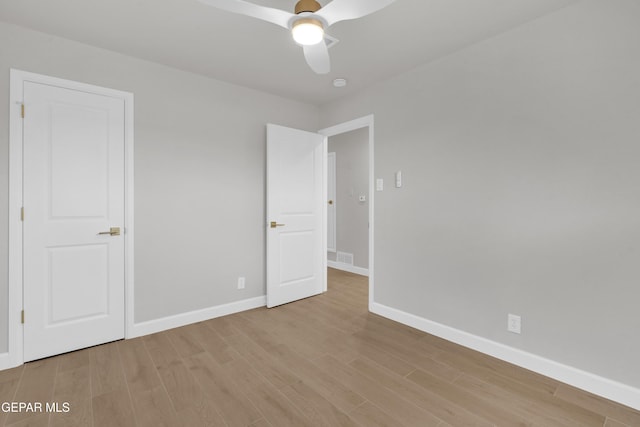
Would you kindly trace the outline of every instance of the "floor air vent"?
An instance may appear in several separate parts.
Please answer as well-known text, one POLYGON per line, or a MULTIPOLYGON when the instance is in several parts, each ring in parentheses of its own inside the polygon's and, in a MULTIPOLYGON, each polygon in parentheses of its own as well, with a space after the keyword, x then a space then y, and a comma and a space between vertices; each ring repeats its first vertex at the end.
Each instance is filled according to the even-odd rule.
POLYGON ((336 257, 336 261, 340 263, 351 265, 353 265, 354 261, 353 254, 351 253, 342 252, 338 251, 336 257))

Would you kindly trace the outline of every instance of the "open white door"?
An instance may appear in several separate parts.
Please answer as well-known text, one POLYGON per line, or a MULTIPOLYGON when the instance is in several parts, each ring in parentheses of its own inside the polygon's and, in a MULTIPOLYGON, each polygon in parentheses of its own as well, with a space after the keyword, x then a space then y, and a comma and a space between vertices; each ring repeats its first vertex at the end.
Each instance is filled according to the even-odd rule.
POLYGON ((24 85, 24 161, 24 221, 23 225, 24 257, 24 362, 124 338, 124 186, 125 112, 123 99, 45 84, 26 81, 24 85))
POLYGON ((326 153, 326 137, 319 134, 268 124, 267 131, 267 307, 272 307, 315 295, 323 292, 326 287, 326 232, 325 227, 326 193, 323 171, 326 153))

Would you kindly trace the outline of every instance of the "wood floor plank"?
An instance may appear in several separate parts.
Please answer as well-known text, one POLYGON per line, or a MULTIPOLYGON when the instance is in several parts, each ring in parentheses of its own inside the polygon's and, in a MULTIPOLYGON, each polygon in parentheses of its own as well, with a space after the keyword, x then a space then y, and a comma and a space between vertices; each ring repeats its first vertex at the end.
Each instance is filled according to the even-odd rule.
POLYGON ((253 311, 245 316, 255 325, 257 325, 262 329, 269 332, 270 336, 275 338, 279 342, 296 349, 300 353, 305 357, 311 359, 315 357, 323 351, 317 347, 322 342, 307 335, 296 322, 289 322, 281 316, 281 310, 275 308, 268 311, 264 310, 260 311, 253 311))
POLYGON ((476 415, 499 426, 534 426, 533 422, 523 418, 509 411, 508 406, 504 406, 498 401, 491 403, 482 399, 481 397, 473 393, 468 392, 462 388, 442 380, 425 372, 420 370, 416 370, 407 376, 407 379, 414 382, 427 390, 437 393, 442 397, 476 415))
POLYGON ((233 316, 223 316, 217 318, 211 319, 205 322, 207 326, 213 329, 223 338, 234 335, 237 332, 233 328, 230 319, 233 316))
POLYGON ((19 380, 22 375, 25 365, 21 366, 4 370, 0 370, 0 384, 11 381, 19 380))
POLYGON ((181 361, 182 357, 178 353, 171 341, 167 332, 158 333, 149 335, 142 337, 143 341, 154 364, 157 369, 169 366, 175 362, 181 361))
POLYGON ((142 391, 132 392, 131 397, 136 418, 137 426, 142 427, 178 427, 182 425, 177 419, 175 412, 164 387, 159 386, 152 389, 142 391))
POLYGON ((367 401, 353 410, 350 414, 351 417, 356 420, 361 427, 398 427, 398 421, 370 402, 367 401))
POLYGON ((240 332, 233 335, 228 335, 225 339, 238 354, 246 360, 269 381, 278 389, 285 387, 299 380, 281 361, 273 357, 256 343, 240 332))
POLYGON ((274 335, 267 329, 262 326, 264 325, 257 324, 244 315, 250 312, 242 312, 232 318, 232 323, 235 329, 248 337, 253 342, 268 352, 284 344, 282 342, 278 337, 274 335))
POLYGON ((212 404, 204 400, 199 406, 191 406, 181 411, 176 414, 178 420, 183 426, 196 427, 227 427, 227 424, 219 413, 212 404))
POLYGON ((49 426, 49 414, 43 413, 34 416, 30 416, 26 418, 22 419, 11 424, 7 424, 7 427, 45 427, 49 426))
MULTIPOLYGON (((70 403, 69 412, 50 413, 50 427, 93 427, 92 401, 90 396, 86 396, 86 398, 82 400, 76 400, 70 403)), ((57 402, 64 403, 59 401, 57 402)))
POLYGON ((631 427, 627 425, 619 422, 610 418, 608 418, 605 423, 604 426, 605 427, 631 427))
POLYGON ((251 424, 250 427, 275 427, 267 421, 266 419, 261 419, 251 424))
POLYGON ((299 304, 293 304, 291 306, 304 310, 310 322, 315 323, 328 324, 346 333, 351 333, 354 331, 348 327, 358 315, 349 310, 345 310, 337 308, 325 299, 321 298, 310 298, 299 302, 299 304))
POLYGON ((90 363, 90 356, 91 348, 86 348, 88 349, 83 349, 64 354, 59 356, 58 372, 64 372, 69 370, 73 370, 84 367, 89 367, 90 363))
POLYGON ((93 425, 91 407, 91 387, 89 357, 89 353, 85 351, 79 353, 76 357, 62 358, 59 366, 55 381, 53 398, 52 402, 56 404, 60 412, 51 414, 51 424, 55 426, 84 426, 89 427, 93 425), (64 404, 69 404, 69 411, 65 412, 64 404), (72 369, 75 365, 76 369, 72 369))
POLYGON ((92 403, 93 423, 94 427, 138 427, 134 415, 134 411, 128 390, 125 388, 104 393, 92 398, 92 403))
POLYGON ((118 342, 118 348, 128 387, 132 394, 151 390, 161 385, 159 377, 152 360, 145 346, 142 338, 135 338, 118 342))
POLYGON ((354 360, 364 357, 371 360, 402 377, 406 376, 411 372, 416 369, 414 366, 395 356, 382 350, 366 341, 355 337, 346 340, 353 346, 359 349, 360 356, 354 360))
MULTIPOLYGON (((10 374, 9 372, 4 376, 0 376, 3 381, 0 384, 0 402, 10 402, 14 401, 14 397, 18 388, 19 383, 22 372, 22 367, 20 367, 20 370, 12 369, 10 374)), ((0 411, 0 426, 4 426, 4 423, 9 414, 8 412, 0 411)), ((6 371, 0 371, 0 375, 1 374, 6 371)))
POLYGON ((435 360, 478 378, 490 378, 496 375, 504 376, 536 388, 543 391, 549 395, 553 395, 558 385, 557 381, 492 357, 467 348, 462 347, 439 338, 433 337, 429 337, 430 345, 442 348, 434 357, 435 360))
POLYGON ((555 396, 565 401, 596 412, 614 420, 630 426, 640 426, 640 412, 625 406, 602 398, 567 385, 563 384, 556 389, 555 396))
POLYGON ((453 381, 460 375, 460 371, 454 367, 441 362, 432 358, 429 354, 435 354, 421 349, 414 343, 405 339, 400 339, 394 338, 387 335, 370 330, 365 332, 353 334, 357 337, 366 341, 376 352, 387 353, 394 357, 411 365, 414 369, 419 368, 433 375, 448 381, 453 381))
POLYGON ((467 375, 463 375, 453 383, 468 391, 480 396, 486 400, 501 402, 507 406, 511 412, 531 421, 535 424, 551 427, 601 427, 605 421, 604 417, 571 404, 565 404, 561 401, 540 391, 527 387, 516 382, 507 383, 508 379, 500 386, 494 383, 488 383, 476 378, 467 375))
MULTIPOLYGON (((273 357, 281 361, 299 378, 313 388, 339 408, 345 412, 348 412, 365 401, 361 396, 329 378, 303 355, 293 350, 286 345, 282 344, 276 339, 271 339, 270 330, 266 329, 263 325, 244 320, 240 322, 234 322, 235 327, 242 333, 246 334, 249 338, 257 344, 273 357)), ((313 356, 318 356, 315 352, 313 356)))
POLYGON ((264 417, 247 398, 240 389, 224 370, 207 352, 194 355, 185 359, 187 366, 198 381, 210 399, 212 403, 230 427, 239 426, 246 426, 264 417))
POLYGON ((177 413, 187 417, 200 419, 198 423, 210 420, 216 421, 220 418, 216 411, 207 404, 207 399, 201 387, 169 340, 168 334, 160 333, 144 337, 144 341, 162 382, 177 413))
POLYGON ((223 364, 234 360, 238 355, 217 332, 214 328, 207 326, 206 322, 200 322, 193 325, 192 334, 198 341, 202 348, 210 354, 218 363, 223 364))
POLYGON ((71 403, 83 401, 84 400, 91 396, 90 369, 88 365, 71 370, 58 372, 55 379, 55 384, 53 396, 53 400, 58 402, 67 401, 71 403))
MULTIPOLYGON (((43 405, 52 400, 56 375, 59 359, 54 357, 31 362, 25 365, 14 399, 15 402, 26 402, 39 403, 43 405)), ((8 414, 5 424, 10 425, 19 421, 34 417, 35 414, 27 412, 16 412, 8 414)))
POLYGON ((124 375, 124 371, 118 350, 118 345, 116 341, 91 348, 89 357, 90 361, 91 387, 92 397, 122 389, 126 387, 126 380, 124 375))
POLYGON ((225 367, 235 383, 241 388, 243 392, 260 412, 267 421, 274 425, 285 427, 312 427, 311 423, 290 400, 257 372, 244 360, 238 359, 230 363, 225 367))
POLYGON ((398 425, 413 426, 418 425, 435 427, 442 421, 432 414, 404 399, 397 394, 378 383, 349 366, 345 365, 328 354, 317 360, 318 366, 322 368, 326 373, 344 385, 350 387, 380 409, 395 419, 398 425))
POLYGON ((202 387, 194 377, 184 362, 181 360, 159 369, 160 376, 174 407, 177 412, 182 412, 190 407, 204 419, 212 418, 211 411, 207 402, 207 398, 202 387))
POLYGON ((288 397, 291 402, 311 421, 312 425, 322 427, 331 427, 335 426, 342 427, 353 427, 357 426, 354 420, 306 384, 301 381, 286 387, 281 390, 284 395, 288 397))
MULTIPOLYGON (((361 395, 349 387, 342 384, 334 379, 313 363, 289 348, 283 345, 275 349, 273 354, 281 358, 294 373, 306 384, 332 403, 341 410, 346 413, 363 403, 366 399, 361 395)), ((293 385, 295 387, 297 383, 293 385)))
MULTIPOLYGON (((349 345, 346 341, 348 334, 328 323, 322 322, 313 322, 309 315, 309 311, 303 308, 299 308, 294 304, 290 304, 280 310, 280 314, 285 318, 293 319, 298 324, 300 337, 314 342, 320 353, 329 353, 342 361, 347 362, 353 359, 359 355, 358 349, 349 345)), ((311 298, 305 301, 310 303, 311 298)))
POLYGON ((442 420, 447 422, 452 425, 459 426, 492 427, 494 424, 486 420, 484 420, 452 402, 445 399, 429 390, 421 389, 418 385, 399 376, 370 360, 365 357, 352 362, 350 366, 361 373, 375 380, 383 386, 388 388, 417 406, 424 409, 442 420))
POLYGON ((203 352, 204 350, 196 337, 195 339, 192 332, 193 328, 193 325, 188 325, 182 327, 169 330, 167 333, 174 347, 182 357, 188 357, 203 352))

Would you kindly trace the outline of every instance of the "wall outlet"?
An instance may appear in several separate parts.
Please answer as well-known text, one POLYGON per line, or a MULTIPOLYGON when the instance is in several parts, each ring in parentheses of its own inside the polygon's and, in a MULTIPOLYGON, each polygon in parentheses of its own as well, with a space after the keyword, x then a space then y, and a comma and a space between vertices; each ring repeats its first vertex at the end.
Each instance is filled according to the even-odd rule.
POLYGON ((520 334, 521 332, 521 317, 517 315, 512 314, 508 314, 508 322, 507 329, 508 331, 513 333, 520 334))
POLYGON ((237 285, 237 289, 244 289, 245 287, 245 277, 239 277, 238 280, 237 285))

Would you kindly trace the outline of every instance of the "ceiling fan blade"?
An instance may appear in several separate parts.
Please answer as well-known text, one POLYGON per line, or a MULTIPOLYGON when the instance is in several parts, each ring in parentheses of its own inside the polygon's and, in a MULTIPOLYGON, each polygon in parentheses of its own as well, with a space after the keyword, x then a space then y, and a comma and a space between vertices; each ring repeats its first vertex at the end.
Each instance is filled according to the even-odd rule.
POLYGON ((281 10, 259 5, 242 0, 199 0, 201 3, 223 10, 252 17, 275 24, 289 30, 289 20, 296 15, 292 13, 281 10))
POLYGON ((315 13, 323 18, 324 18, 329 26, 339 21, 355 19, 371 14, 393 3, 396 0, 334 0, 315 13))
POLYGON ((327 74, 330 70, 330 60, 327 46, 323 39, 323 41, 314 45, 309 45, 303 46, 305 59, 308 64, 313 71, 318 74, 327 74))

